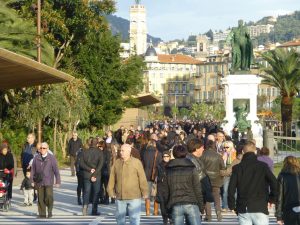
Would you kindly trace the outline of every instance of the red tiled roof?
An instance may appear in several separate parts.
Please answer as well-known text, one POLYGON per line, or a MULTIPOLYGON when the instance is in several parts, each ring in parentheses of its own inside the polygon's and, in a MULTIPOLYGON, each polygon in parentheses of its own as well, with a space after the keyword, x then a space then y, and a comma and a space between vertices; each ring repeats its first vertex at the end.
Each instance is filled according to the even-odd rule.
POLYGON ((300 46, 300 39, 298 39, 296 40, 291 41, 281 44, 283 45, 277 46, 280 47, 295 47, 300 46))
POLYGON ((169 54, 171 55, 158 54, 158 61, 161 63, 166 63, 183 64, 200 64, 203 62, 201 61, 196 59, 190 56, 178 54, 169 54))

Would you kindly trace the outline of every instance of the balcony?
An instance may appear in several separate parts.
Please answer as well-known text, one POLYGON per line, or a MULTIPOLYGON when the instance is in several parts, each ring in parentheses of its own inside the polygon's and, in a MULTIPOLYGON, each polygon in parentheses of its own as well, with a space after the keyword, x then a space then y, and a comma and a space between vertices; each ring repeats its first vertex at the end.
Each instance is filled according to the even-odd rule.
POLYGON ((199 85, 195 85, 194 88, 194 90, 201 90, 201 86, 199 85))

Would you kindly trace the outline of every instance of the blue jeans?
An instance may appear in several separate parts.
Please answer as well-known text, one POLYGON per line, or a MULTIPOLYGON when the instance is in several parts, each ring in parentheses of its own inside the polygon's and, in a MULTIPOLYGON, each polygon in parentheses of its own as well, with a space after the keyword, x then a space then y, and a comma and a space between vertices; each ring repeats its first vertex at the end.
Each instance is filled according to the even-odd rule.
POLYGON ((228 209, 228 188, 230 180, 230 177, 224 177, 223 191, 222 206, 223 209, 228 209))
POLYGON ((120 225, 125 225, 126 223, 126 212, 128 208, 128 212, 130 221, 130 225, 138 225, 140 224, 141 204, 141 199, 135 199, 131 200, 117 200, 116 203, 116 216, 117 224, 120 225))
POLYGON ((267 215, 263 213, 240 213, 242 214, 238 214, 239 224, 242 225, 268 225, 269 223, 269 219, 268 215, 267 215))
POLYGON ((172 218, 174 225, 183 225, 184 223, 184 219, 185 217, 189 225, 201 225, 200 211, 197 205, 188 204, 184 204, 182 205, 177 205, 173 206, 172 211, 172 218))
POLYGON ((97 180, 94 182, 89 181, 91 180, 85 179, 84 178, 83 197, 83 205, 88 205, 90 201, 91 191, 93 190, 92 196, 92 200, 93 208, 92 210, 95 212, 97 212, 99 196, 100 192, 100 180, 98 177, 97 180))

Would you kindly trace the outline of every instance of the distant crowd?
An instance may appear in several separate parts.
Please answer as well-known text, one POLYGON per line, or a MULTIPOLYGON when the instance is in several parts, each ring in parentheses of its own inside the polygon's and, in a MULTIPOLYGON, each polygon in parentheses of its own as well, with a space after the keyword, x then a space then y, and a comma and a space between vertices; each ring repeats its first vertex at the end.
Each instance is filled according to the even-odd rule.
MULTIPOLYGON (((116 204, 116 219, 118 224, 125 224, 126 215, 129 216, 130 224, 140 224, 142 198, 145 205, 145 212, 147 216, 161 214, 164 225, 169 224, 181 225, 183 224, 200 225, 202 220, 211 222, 213 217, 211 204, 214 204, 215 213, 218 221, 222 221, 224 213, 236 213, 240 224, 244 225, 248 224, 263 225, 269 224, 268 211, 271 203, 276 205, 276 216, 279 224, 285 224, 289 225, 300 224, 300 199, 293 196, 300 196, 300 167, 298 159, 292 156, 285 157, 283 168, 277 179, 273 173, 273 161, 269 156, 269 149, 265 147, 260 149, 256 147, 256 143, 250 127, 241 134, 236 126, 231 133, 225 133, 219 126, 217 121, 208 120, 195 122, 191 121, 156 121, 144 128, 131 126, 127 128, 121 126, 117 131, 107 131, 104 137, 92 137, 84 142, 79 138, 77 132, 73 132, 72 138, 68 142, 68 155, 70 159, 71 176, 77 176, 77 203, 82 206, 83 215, 89 215, 89 204, 92 204, 91 215, 100 215, 99 204, 116 204), (151 205, 154 206, 151 214, 151 205)), ((22 185, 22 189, 37 190, 39 218, 52 217, 53 201, 53 185, 59 186, 61 182, 56 160, 47 143, 35 144, 34 135, 30 133, 22 154, 22 165, 26 181, 22 185)), ((32 204, 34 190, 24 194, 24 205, 32 204)), ((2 151, 1 151, 0 168, 9 166, 1 164, 2 151)))

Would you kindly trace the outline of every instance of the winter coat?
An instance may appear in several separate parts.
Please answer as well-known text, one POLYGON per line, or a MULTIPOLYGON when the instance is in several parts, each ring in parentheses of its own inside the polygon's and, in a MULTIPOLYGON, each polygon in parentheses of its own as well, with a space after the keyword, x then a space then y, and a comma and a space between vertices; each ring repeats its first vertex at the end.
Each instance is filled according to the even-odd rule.
POLYGON ((92 176, 95 177, 100 180, 101 178, 101 172, 103 164, 103 152, 96 147, 92 147, 87 150, 84 150, 82 154, 82 159, 80 162, 80 167, 83 171, 83 175, 84 179, 86 179, 90 180, 92 176), (95 169, 95 171, 92 175, 91 170, 94 169, 95 169))
POLYGON ((25 177, 22 182, 20 189, 21 190, 25 190, 23 189, 28 190, 29 190, 33 189, 32 182, 31 184, 30 178, 26 177, 25 177))
POLYGON ((278 196, 276 204, 276 211, 275 216, 277 217, 277 221, 280 220, 285 219, 285 215, 288 215, 288 212, 292 211, 292 208, 299 206, 300 206, 300 174, 294 174, 286 172, 281 172, 278 176, 278 196))
POLYGON ((193 204, 198 205, 200 211, 202 211, 203 205, 204 207, 201 186, 198 174, 194 164, 188 159, 184 158, 180 158, 176 159, 170 161, 166 167, 167 169, 167 177, 168 189, 167 193, 168 199, 168 207, 170 210, 174 206, 180 204, 193 204))
POLYGON ((141 161, 133 157, 129 157, 131 158, 126 161, 121 160, 123 159, 117 159, 112 168, 111 167, 111 172, 108 185, 108 193, 110 197, 115 197, 120 200, 124 200, 139 199, 143 197, 148 195, 148 186, 144 170, 141 161))
MULTIPOLYGON (((148 181, 153 181, 151 178, 153 170, 156 171, 157 164, 158 165, 162 160, 162 154, 155 148, 151 146, 149 147, 147 147, 143 155, 143 159, 142 160, 144 167, 145 172, 147 180, 148 181), (157 152, 156 162, 155 165, 156 167, 154 168, 153 169, 154 161, 154 160, 156 152, 157 152)), ((155 173, 155 177, 157 174, 158 173, 155 173)))
POLYGON ((225 167, 224 162, 221 155, 216 152, 215 150, 211 149, 206 149, 201 157, 201 159, 204 165, 204 168, 211 181, 211 185, 214 187, 221 187, 223 184, 223 178, 221 175, 222 170, 225 170, 225 167))
POLYGON ((55 177, 55 183, 60 185, 61 181, 60 174, 56 158, 51 154, 47 153, 47 157, 43 160, 41 154, 37 154, 34 159, 32 165, 31 170, 31 174, 30 179, 32 184, 33 182, 38 186, 52 186, 54 183, 54 175, 55 177), (41 176, 42 181, 38 182, 34 181, 36 176, 37 177, 41 176))
POLYGON ((201 185, 203 197, 204 202, 214 202, 214 199, 212 193, 212 188, 211 183, 209 178, 206 174, 203 163, 200 158, 195 157, 193 154, 189 154, 185 157, 188 159, 194 164, 198 173, 199 178, 201 185))
POLYGON ((80 161, 82 160, 83 150, 84 149, 79 149, 77 152, 76 156, 75 165, 77 175, 83 175, 83 171, 80 167, 80 161))
POLYGON ((168 190, 167 180, 166 169, 167 163, 163 161, 162 162, 158 164, 157 169, 157 192, 156 201, 160 203, 165 202, 167 201, 166 194, 167 196, 168 190))
POLYGON ((244 154, 241 162, 233 167, 229 185, 228 190, 228 205, 231 210, 235 209, 239 213, 263 213, 268 215, 268 210, 267 206, 268 202, 275 202, 277 194, 277 182, 275 177, 271 171, 265 163, 258 161, 256 156, 254 152, 249 152, 244 154), (235 201, 235 194, 237 191, 237 198, 235 201))
POLYGON ((35 153, 36 153, 37 150, 35 144, 29 145, 27 142, 24 146, 24 147, 21 154, 21 160, 22 166, 23 168, 27 168, 28 167, 30 162, 33 158, 35 153))
POLYGON ((0 154, 0 170, 4 170, 5 168, 9 170, 15 169, 14 168, 14 162, 13 155, 9 152, 8 151, 6 155, 0 154))
POLYGON ((83 148, 83 146, 82 142, 80 138, 77 138, 77 139, 75 142, 73 138, 71 138, 68 143, 67 151, 68 155, 75 157, 76 157, 77 151, 79 151, 79 149, 83 148))
POLYGON ((111 152, 109 150, 105 149, 101 152, 103 152, 103 164, 101 172, 102 176, 109 177, 110 173, 110 166, 111 156, 111 152))

